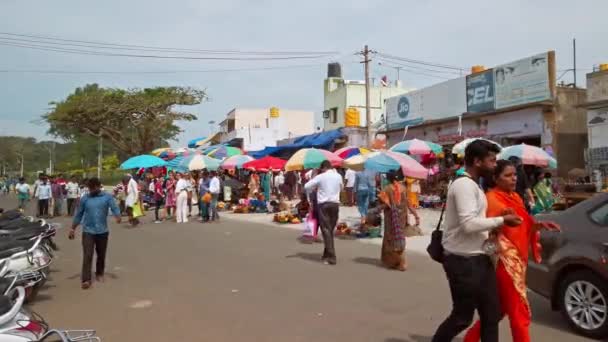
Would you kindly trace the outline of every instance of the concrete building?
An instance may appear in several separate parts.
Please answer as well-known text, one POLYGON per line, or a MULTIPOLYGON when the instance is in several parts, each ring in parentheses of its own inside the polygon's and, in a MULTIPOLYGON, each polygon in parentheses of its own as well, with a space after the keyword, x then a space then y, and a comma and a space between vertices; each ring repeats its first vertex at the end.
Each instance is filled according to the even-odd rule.
MULTIPOLYGON (((324 130, 331 130, 347 126, 345 120, 345 111, 350 108, 358 110, 360 119, 350 125, 353 126, 366 127, 365 112, 366 107, 365 86, 365 81, 359 81, 347 80, 342 77, 341 66, 337 63, 332 63, 328 65, 328 76, 324 82, 324 105, 323 118, 324 130)), ((397 81, 393 86, 389 85, 385 86, 371 85, 370 90, 371 123, 381 122, 384 111, 384 103, 387 98, 405 93, 414 89, 403 88, 397 81)))
POLYGON ((591 73, 587 74, 587 97, 585 105, 587 111, 586 124, 588 131, 588 151, 587 160, 589 169, 601 171, 604 176, 608 176, 608 64, 603 64, 598 69, 591 73))
POLYGON ((236 108, 232 110, 226 115, 226 119, 219 124, 220 132, 220 143, 227 143, 240 147, 247 151, 261 150, 268 146, 276 146, 277 141, 290 138, 314 133, 316 129, 314 125, 314 112, 310 111, 299 110, 281 109, 273 107, 273 108, 256 109, 244 108, 236 108))

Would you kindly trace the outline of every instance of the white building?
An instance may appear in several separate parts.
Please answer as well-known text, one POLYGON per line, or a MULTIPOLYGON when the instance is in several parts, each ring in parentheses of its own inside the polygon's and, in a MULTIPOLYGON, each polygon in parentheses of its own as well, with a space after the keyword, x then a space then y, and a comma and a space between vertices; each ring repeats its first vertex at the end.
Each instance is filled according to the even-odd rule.
POLYGON ((315 132, 314 117, 314 112, 310 111, 299 110, 281 109, 273 107, 273 108, 256 109, 244 108, 235 108, 228 113, 225 120, 220 123, 220 139, 221 143, 226 143, 230 142, 248 151, 262 150, 267 146, 276 146, 278 140, 288 139, 293 137, 311 134, 315 132))
POLYGON ((591 73, 587 74, 587 104, 586 102, 587 114, 588 142, 588 163, 590 168, 602 171, 604 175, 608 175, 608 64, 602 64, 599 69, 591 73))
MULTIPOLYGON (((359 121, 352 126, 367 127, 365 115, 366 111, 365 81, 344 80, 341 71, 341 66, 337 63, 332 63, 328 65, 328 76, 324 82, 324 107, 323 116, 324 130, 331 130, 346 126, 345 119, 345 111, 350 108, 354 108, 358 110, 360 114, 359 121)), ((396 81, 394 86, 389 84, 382 86, 370 85, 370 97, 371 119, 372 124, 381 121, 384 110, 385 99, 412 91, 413 89, 404 88, 396 81)))

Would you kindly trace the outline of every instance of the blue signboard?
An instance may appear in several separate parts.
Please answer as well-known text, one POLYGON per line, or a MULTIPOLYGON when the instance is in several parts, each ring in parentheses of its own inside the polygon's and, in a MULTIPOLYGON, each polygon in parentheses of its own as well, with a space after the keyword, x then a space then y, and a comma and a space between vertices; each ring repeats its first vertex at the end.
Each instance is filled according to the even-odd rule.
POLYGON ((483 72, 469 75, 466 78, 467 108, 467 112, 477 113, 493 111, 495 107, 495 93, 494 74, 492 69, 483 72))
POLYGON ((397 110, 398 116, 402 119, 406 119, 409 114, 410 108, 410 104, 408 98, 405 96, 400 97, 400 98, 398 102, 398 106, 397 110))

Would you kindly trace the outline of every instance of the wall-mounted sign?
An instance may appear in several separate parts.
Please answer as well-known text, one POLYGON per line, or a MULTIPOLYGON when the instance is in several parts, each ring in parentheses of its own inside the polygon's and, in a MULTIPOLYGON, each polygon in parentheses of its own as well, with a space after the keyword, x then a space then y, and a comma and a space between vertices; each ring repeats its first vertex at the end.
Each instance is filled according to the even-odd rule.
POLYGON ((466 76, 467 103, 467 112, 474 113, 490 112, 494 110, 494 74, 492 69, 466 76))
POLYGON ((543 53, 506 64, 498 66, 493 69, 494 73, 495 91, 495 108, 499 109, 548 100, 552 99, 552 88, 550 80, 550 65, 554 65, 549 60, 550 53, 543 53))

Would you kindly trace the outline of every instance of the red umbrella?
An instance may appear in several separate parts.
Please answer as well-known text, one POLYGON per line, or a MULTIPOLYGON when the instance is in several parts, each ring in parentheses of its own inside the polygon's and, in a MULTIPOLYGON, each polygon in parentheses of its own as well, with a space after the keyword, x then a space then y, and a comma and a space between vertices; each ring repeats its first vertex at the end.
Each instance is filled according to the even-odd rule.
POLYGON ((243 164, 241 168, 257 171, 280 170, 284 168, 287 161, 282 159, 274 157, 268 156, 260 159, 248 162, 243 164))

